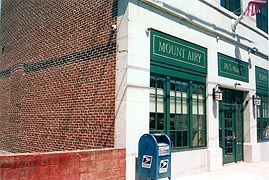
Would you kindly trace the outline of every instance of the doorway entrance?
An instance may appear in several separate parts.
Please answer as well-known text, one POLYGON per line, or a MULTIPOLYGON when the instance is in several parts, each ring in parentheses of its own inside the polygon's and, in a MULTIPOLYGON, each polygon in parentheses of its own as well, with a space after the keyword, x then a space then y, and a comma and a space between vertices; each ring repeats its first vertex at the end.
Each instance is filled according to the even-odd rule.
POLYGON ((223 163, 225 164, 234 162, 243 161, 243 105, 243 92, 226 89, 223 89, 223 100, 220 104, 219 133, 220 146, 223 150, 223 163))

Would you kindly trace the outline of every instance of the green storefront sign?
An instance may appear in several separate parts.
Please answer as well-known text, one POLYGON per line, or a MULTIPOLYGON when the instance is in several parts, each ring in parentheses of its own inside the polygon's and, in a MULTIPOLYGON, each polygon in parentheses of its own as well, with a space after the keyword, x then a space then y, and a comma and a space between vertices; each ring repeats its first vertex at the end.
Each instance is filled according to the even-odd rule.
POLYGON ((191 70, 206 74, 207 72, 207 66, 206 62, 207 58, 207 49, 203 47, 197 45, 180 39, 158 31, 152 29, 151 32, 151 61, 166 64, 169 66, 181 67, 182 68, 191 70))
POLYGON ((258 93, 263 94, 267 94, 268 96, 269 84, 269 71, 265 69, 261 68, 257 66, 255 66, 256 83, 256 89, 258 93))
POLYGON ((249 76, 248 63, 231 57, 218 53, 218 75, 220 76, 229 78, 242 81, 245 82, 249 82, 249 76))

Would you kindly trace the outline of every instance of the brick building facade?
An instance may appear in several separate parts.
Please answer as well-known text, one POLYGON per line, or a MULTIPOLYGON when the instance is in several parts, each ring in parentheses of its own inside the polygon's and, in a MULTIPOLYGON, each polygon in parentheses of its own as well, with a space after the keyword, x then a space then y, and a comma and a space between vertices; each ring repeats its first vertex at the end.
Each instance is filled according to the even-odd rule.
POLYGON ((117 1, 89 1, 85 0, 77 1, 70 0, 66 1, 24 1, 2 0, 1 20, 0 82, 0 150, 14 153, 23 152, 37 152, 114 147, 115 80, 116 68, 116 34, 111 29, 111 24, 116 24, 117 18, 117 1))

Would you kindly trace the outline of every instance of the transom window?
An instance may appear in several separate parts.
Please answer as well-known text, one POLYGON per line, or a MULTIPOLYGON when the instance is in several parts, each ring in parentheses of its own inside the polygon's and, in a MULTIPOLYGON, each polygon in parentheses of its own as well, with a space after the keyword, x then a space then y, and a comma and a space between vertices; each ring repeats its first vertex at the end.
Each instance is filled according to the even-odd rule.
POLYGON ((261 105, 259 106, 257 106, 257 135, 258 141, 269 141, 269 97, 267 96, 260 95, 261 99, 261 105))
POLYGON ((153 75, 152 74, 150 82, 150 133, 166 133, 170 138, 172 142, 174 149, 184 149, 189 148, 202 147, 206 146, 206 139, 205 96, 205 85, 196 83, 190 81, 175 79, 172 77, 166 76, 162 77, 153 75))

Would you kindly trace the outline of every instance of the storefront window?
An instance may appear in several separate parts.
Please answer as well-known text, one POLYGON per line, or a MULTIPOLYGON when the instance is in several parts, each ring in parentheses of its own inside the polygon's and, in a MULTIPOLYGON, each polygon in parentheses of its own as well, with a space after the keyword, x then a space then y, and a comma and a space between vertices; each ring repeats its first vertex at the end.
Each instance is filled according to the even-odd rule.
POLYGON ((258 141, 269 141, 269 98, 268 96, 264 96, 260 95, 261 99, 261 105, 259 106, 257 106, 257 133, 258 141))
POLYGON ((202 147, 206 145, 205 110, 205 86, 188 81, 175 80, 171 77, 161 78, 157 76, 151 76, 150 99, 150 133, 158 133, 163 132, 169 135, 173 145, 174 149, 182 149, 198 147, 202 147), (158 112, 158 107, 163 107, 159 110, 158 112))

